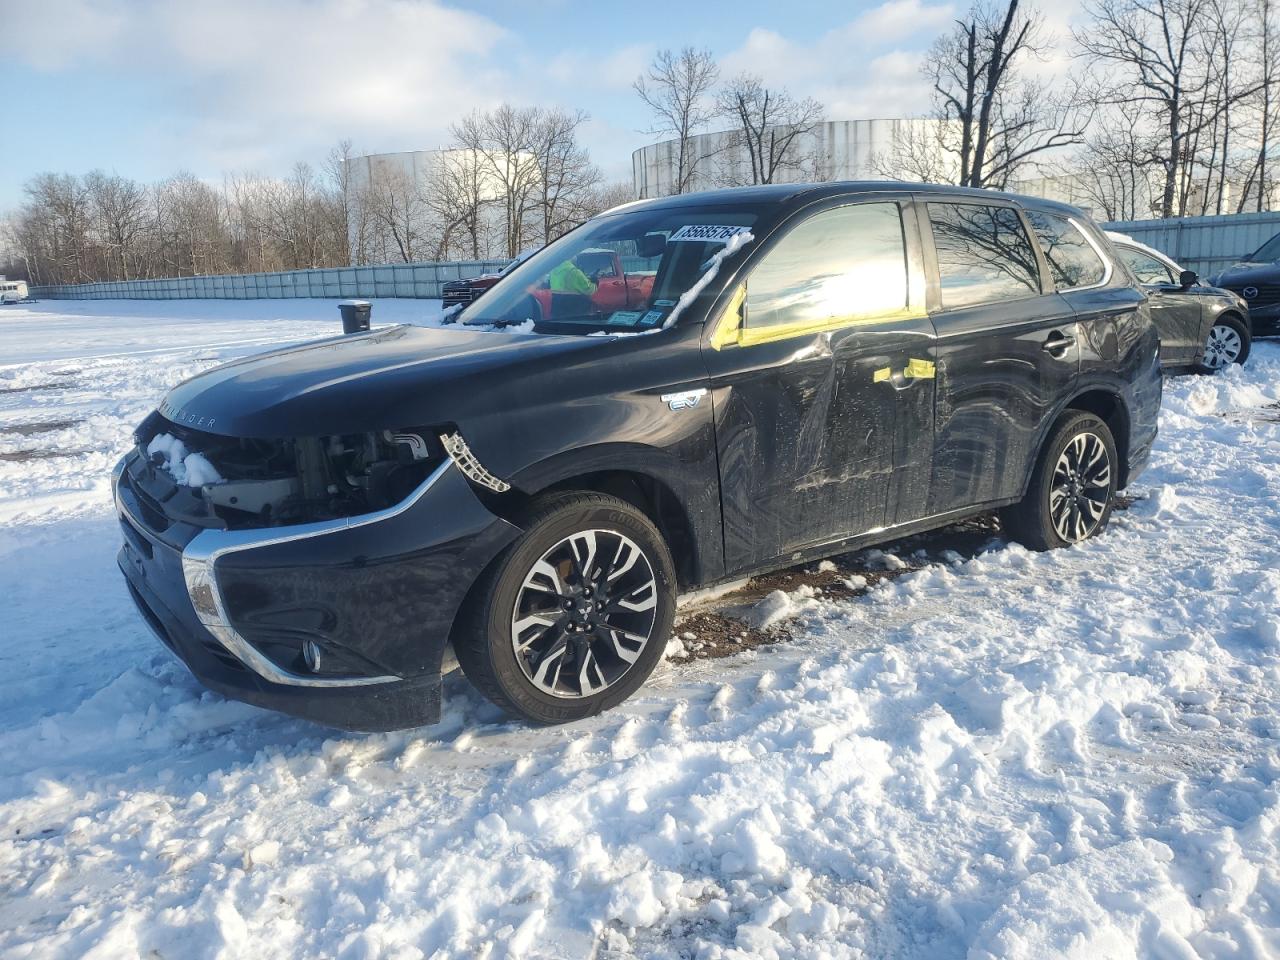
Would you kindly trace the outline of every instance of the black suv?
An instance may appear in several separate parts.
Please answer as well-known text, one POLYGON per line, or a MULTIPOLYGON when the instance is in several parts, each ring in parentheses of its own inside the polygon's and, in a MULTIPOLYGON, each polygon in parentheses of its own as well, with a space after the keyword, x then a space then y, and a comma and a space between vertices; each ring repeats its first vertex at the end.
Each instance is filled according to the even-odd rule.
POLYGON ((1280 234, 1277 234, 1244 260, 1221 272, 1211 279, 1211 283, 1240 295, 1248 305, 1252 322, 1252 335, 1257 336, 1280 335, 1280 234))
POLYGON ((437 720, 442 668, 450 644, 468 678, 507 711, 536 722, 572 721, 616 704, 638 689, 663 655, 679 592, 888 540, 998 508, 1011 535, 1037 550, 1083 541, 1106 526, 1114 494, 1143 469, 1154 439, 1161 391, 1157 341, 1146 301, 1098 228, 1075 208, 1010 195, 931 186, 848 183, 744 188, 635 203, 597 217, 531 257, 446 328, 391 327, 265 354, 221 366, 176 386, 136 432, 137 447, 117 465, 113 485, 125 541, 118 560, 144 618, 206 684, 226 695, 350 729, 387 729, 437 720), (583 250, 613 251, 622 275, 591 279, 577 265, 583 250))

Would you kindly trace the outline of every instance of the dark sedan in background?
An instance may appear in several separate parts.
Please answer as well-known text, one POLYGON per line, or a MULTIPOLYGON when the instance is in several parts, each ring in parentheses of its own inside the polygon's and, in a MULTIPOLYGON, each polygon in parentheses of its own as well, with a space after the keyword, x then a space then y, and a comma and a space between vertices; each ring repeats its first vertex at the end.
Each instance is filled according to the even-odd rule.
POLYGON ((1249 306, 1252 324, 1252 333, 1256 336, 1280 335, 1280 235, 1279 233, 1243 261, 1232 266, 1211 278, 1211 282, 1235 293, 1244 299, 1249 306))
POLYGON ((1212 371, 1247 361, 1252 339, 1249 308, 1245 300, 1230 290, 1201 283, 1193 271, 1185 270, 1167 256, 1124 235, 1109 232, 1108 236, 1120 257, 1143 286, 1152 308, 1152 318, 1161 339, 1160 358, 1164 369, 1196 369, 1212 371))

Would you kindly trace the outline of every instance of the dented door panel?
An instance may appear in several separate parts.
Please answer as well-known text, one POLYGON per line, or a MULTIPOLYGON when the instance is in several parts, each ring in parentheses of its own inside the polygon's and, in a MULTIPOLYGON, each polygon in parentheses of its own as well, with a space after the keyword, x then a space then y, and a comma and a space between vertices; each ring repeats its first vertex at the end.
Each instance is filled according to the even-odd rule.
POLYGON ((882 326, 856 326, 782 341, 708 352, 721 474, 726 566, 730 573, 794 553, 814 544, 838 539, 892 523, 890 491, 910 491, 907 466, 926 471, 931 450, 932 378, 906 375, 912 357, 930 363, 933 327, 927 319, 882 326), (895 473, 895 448, 904 455, 903 470, 895 473))
POLYGON ((978 306, 937 314, 938 345, 935 461, 929 497, 929 515, 969 506, 1019 497, 1044 424, 1070 390, 1078 375, 1079 337, 1074 310, 1059 294, 1051 294, 1012 302, 978 306))

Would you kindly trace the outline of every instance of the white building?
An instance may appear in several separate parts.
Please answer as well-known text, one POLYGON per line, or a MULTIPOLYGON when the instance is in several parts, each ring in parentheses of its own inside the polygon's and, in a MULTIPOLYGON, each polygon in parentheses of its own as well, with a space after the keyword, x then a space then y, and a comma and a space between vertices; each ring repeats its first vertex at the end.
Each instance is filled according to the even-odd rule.
MULTIPOLYGON (((799 136, 788 152, 792 162, 775 177, 775 182, 815 182, 868 179, 917 179, 905 171, 899 173, 891 168, 895 145, 905 141, 920 143, 936 142, 937 121, 923 118, 828 121, 819 124, 810 132, 799 136)), ((695 135, 690 144, 695 163, 692 190, 700 190, 751 182, 749 154, 738 131, 730 130, 695 135)), ((680 155, 678 138, 643 147, 633 153, 633 175, 636 194, 641 199, 672 194, 680 155)), ((939 150, 939 164, 946 163, 939 150)))

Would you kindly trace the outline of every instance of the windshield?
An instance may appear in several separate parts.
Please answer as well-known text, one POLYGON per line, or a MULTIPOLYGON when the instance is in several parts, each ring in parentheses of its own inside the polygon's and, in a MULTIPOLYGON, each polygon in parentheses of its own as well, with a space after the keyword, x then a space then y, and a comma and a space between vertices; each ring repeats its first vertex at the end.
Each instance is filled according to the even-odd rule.
POLYGON ((1280 233, 1268 240, 1259 250, 1254 253, 1250 259, 1253 262, 1258 262, 1262 263, 1269 262, 1280 261, 1280 233))
POLYGON ((673 209, 639 210, 602 216, 569 233, 509 271, 492 290, 461 313, 460 320, 469 325, 522 325, 531 322, 536 333, 640 332, 659 329, 678 311, 682 295, 688 300, 699 291, 698 281, 719 262, 718 254, 747 240, 756 215, 717 208, 682 207, 673 209))

